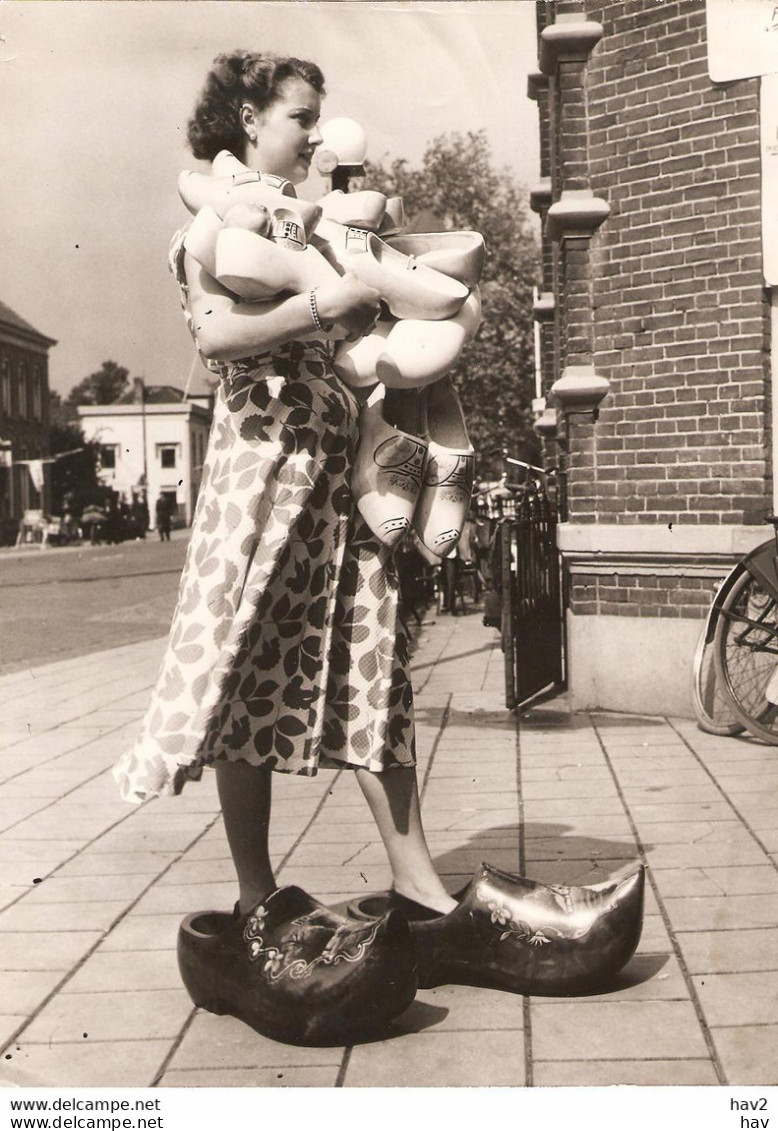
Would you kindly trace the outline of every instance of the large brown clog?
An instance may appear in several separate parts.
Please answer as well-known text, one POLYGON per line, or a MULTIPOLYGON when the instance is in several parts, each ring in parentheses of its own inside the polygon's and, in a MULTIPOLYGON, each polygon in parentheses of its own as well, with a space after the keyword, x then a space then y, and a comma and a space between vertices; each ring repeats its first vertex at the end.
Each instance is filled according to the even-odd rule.
POLYGON ((587 887, 546 885, 482 864, 456 907, 450 914, 411 924, 419 955, 419 986, 425 988, 446 983, 485 985, 527 994, 563 995, 588 991, 604 984, 631 959, 641 935, 645 875, 643 867, 624 880, 587 887))
POLYGON ((405 917, 394 911, 368 923, 339 916, 297 887, 283 887, 273 892, 245 916, 236 919, 231 914, 209 911, 193 913, 181 923, 178 939, 178 962, 184 985, 195 1004, 213 1013, 234 1015, 265 1036, 288 1043, 307 1045, 343 1045, 378 1034, 413 1001, 417 987, 416 949, 405 917))

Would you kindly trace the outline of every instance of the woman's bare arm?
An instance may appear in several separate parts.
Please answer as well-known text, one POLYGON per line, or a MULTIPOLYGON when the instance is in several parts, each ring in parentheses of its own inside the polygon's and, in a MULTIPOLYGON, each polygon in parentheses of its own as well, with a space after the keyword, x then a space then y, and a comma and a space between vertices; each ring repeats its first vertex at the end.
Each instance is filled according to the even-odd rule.
MULTIPOLYGON (((240 302, 201 267, 193 257, 186 253, 184 261, 188 290, 188 305, 198 346, 205 357, 222 363, 273 350, 283 344, 303 338, 315 331, 308 293, 265 302, 240 302)), ((316 298, 319 315, 324 324, 337 322, 351 333, 363 333, 372 325, 379 312, 378 292, 348 275, 317 289, 316 298)))

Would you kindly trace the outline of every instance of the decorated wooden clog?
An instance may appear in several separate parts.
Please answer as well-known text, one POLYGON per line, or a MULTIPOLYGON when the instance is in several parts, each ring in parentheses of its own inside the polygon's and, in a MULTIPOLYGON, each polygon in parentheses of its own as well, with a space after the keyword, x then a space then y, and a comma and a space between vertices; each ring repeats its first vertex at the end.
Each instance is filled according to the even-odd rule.
POLYGON ((545 885, 483 864, 455 908, 450 914, 412 924, 419 951, 419 986, 426 988, 447 983, 486 985, 527 994, 564 995, 602 988, 633 956, 642 931, 645 874, 642 868, 623 880, 587 887, 545 885))
POLYGON ((396 318, 437 319, 449 318, 458 312, 468 295, 468 288, 461 283, 394 250, 374 233, 344 226, 323 218, 316 227, 316 236, 327 243, 324 253, 333 258, 344 272, 351 272, 364 283, 375 288, 396 318))
POLYGON ((379 384, 362 407, 360 414, 360 438, 352 478, 352 490, 358 509, 374 534, 386 545, 395 546, 409 529, 418 497, 427 450, 427 442, 390 424, 385 417, 385 387, 379 384))
POLYGON ((457 279, 469 288, 475 286, 480 280, 485 258, 485 243, 480 233, 473 231, 447 231, 438 233, 416 233, 383 237, 391 247, 403 254, 414 257, 417 261, 457 279))
POLYGON ((476 287, 470 294, 455 317, 438 321, 414 319, 394 321, 381 320, 372 332, 355 342, 342 342, 336 351, 333 364, 338 375, 353 388, 365 387, 379 381, 392 388, 419 388, 438 380, 450 371, 477 330, 481 320, 480 295, 476 287))
POLYGON ((242 917, 208 910, 191 914, 181 924, 178 937, 178 963, 184 984, 194 1004, 216 1014, 231 1014, 272 1040, 304 1045, 344 1045, 379 1033, 414 1000, 417 984, 415 949, 407 921, 396 911, 372 922, 356 921, 337 914, 297 887, 280 887, 242 917))
POLYGON ((424 437, 428 442, 428 455, 424 470, 422 484, 413 518, 414 530, 427 549, 442 558, 451 551, 459 540, 468 513, 472 492, 475 462, 475 451, 469 439, 461 404, 454 385, 448 377, 424 390, 422 397, 422 428, 424 437))

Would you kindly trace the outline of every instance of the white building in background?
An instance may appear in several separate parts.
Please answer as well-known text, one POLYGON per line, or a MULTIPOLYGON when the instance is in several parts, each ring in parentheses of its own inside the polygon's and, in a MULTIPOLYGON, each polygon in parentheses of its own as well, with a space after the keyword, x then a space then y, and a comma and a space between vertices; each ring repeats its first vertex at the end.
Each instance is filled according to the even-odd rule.
POLYGON ((182 391, 169 386, 145 386, 145 398, 137 387, 136 398, 132 403, 78 406, 78 412, 85 439, 99 443, 101 450, 101 480, 129 503, 145 493, 152 526, 157 498, 167 496, 174 522, 191 525, 205 458, 212 415, 208 396, 184 400, 182 391))

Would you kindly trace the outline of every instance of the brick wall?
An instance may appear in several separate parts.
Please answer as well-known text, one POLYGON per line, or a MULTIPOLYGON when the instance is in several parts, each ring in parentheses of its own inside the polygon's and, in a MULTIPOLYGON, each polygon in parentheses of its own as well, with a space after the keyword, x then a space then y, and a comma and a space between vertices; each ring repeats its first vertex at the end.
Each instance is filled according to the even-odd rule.
MULTIPOLYGON (((702 618, 707 612, 718 585, 707 577, 632 575, 625 573, 588 574, 584 572, 573 577, 569 604, 570 612, 579 615, 613 615, 639 617, 702 618)), ((727 571, 723 567, 722 578, 727 571)))
POLYGON ((611 205, 611 215, 592 240, 582 264, 561 263, 564 316, 559 332, 562 355, 586 355, 588 342, 572 338, 566 329, 583 289, 591 285, 592 358, 597 372, 610 380, 612 389, 595 428, 575 422, 569 464, 569 518, 577 522, 756 523, 769 511, 768 377, 769 323, 761 276, 758 79, 713 86, 708 76, 705 7, 699 0, 623 0, 613 3, 584 2, 586 16, 603 24, 604 34, 584 69, 584 96, 564 95, 573 104, 557 143, 566 153, 568 188, 585 182, 611 205), (574 123, 581 131, 577 141, 570 137, 574 123))

